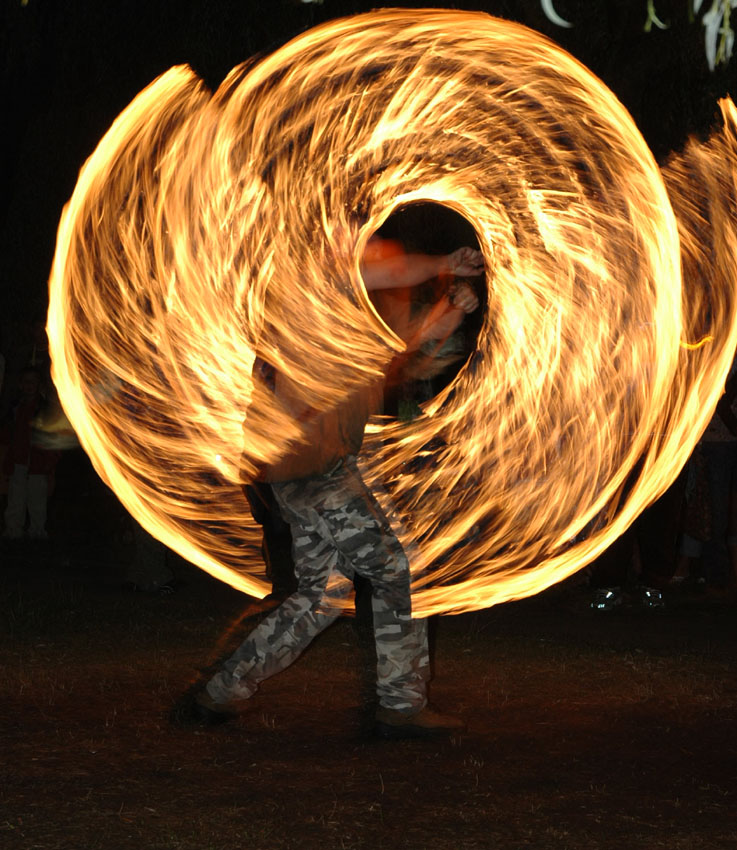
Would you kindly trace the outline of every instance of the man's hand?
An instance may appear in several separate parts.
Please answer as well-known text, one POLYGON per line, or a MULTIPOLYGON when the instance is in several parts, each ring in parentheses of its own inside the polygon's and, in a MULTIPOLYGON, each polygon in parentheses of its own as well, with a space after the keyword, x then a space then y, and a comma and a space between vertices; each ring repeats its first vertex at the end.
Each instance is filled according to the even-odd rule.
POLYGON ((462 247, 445 257, 447 267, 447 271, 456 276, 476 276, 481 275, 484 271, 483 255, 480 251, 467 247, 462 247))
POLYGON ((448 293, 433 306, 424 319, 416 344, 421 344, 431 339, 440 340, 449 337, 460 326, 465 314, 471 313, 479 307, 479 300, 473 288, 464 282, 450 286, 448 293))
POLYGON ((466 283, 463 282, 450 286, 448 293, 449 300, 452 305, 467 314, 476 310, 479 304, 479 300, 473 288, 466 283))

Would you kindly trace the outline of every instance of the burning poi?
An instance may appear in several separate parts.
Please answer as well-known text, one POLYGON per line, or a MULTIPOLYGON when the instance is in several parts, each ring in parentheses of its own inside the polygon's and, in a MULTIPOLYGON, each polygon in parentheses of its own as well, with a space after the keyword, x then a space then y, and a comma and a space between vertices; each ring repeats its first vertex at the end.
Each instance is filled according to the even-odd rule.
POLYGON ((462 612, 535 593, 579 570, 605 549, 674 480, 708 421, 722 389, 737 341, 736 301, 729 298, 736 266, 737 110, 723 101, 724 130, 704 145, 694 143, 662 173, 630 117, 614 95, 582 65, 546 38, 522 26, 478 13, 435 10, 382 10, 326 24, 302 35, 256 65, 235 68, 213 96, 188 67, 174 67, 147 87, 116 120, 84 167, 61 220, 50 286, 49 326, 54 379, 67 416, 98 472, 140 524, 182 556, 243 591, 260 596, 268 591, 254 545, 259 536, 240 488, 302 439, 300 425, 253 376, 257 356, 301 386, 306 405, 324 411, 382 372, 404 345, 375 312, 362 284, 359 262, 369 238, 394 210, 416 201, 449 206, 472 223, 485 258, 488 308, 474 354, 450 384, 411 423, 375 419, 363 443, 365 479, 377 489, 413 562, 413 613, 462 612))

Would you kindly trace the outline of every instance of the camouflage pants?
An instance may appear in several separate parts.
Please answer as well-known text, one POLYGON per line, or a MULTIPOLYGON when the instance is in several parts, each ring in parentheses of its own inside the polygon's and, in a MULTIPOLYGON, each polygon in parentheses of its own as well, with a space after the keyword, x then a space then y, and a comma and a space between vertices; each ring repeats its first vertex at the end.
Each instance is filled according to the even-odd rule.
POLYGON ((377 660, 377 693, 381 706, 409 712, 425 707, 429 664, 426 620, 411 618, 410 578, 408 560, 379 506, 362 480, 353 458, 347 458, 339 469, 329 475, 272 485, 282 513, 292 530, 294 563, 299 589, 260 623, 207 685, 208 694, 218 703, 236 703, 252 696, 260 682, 288 667, 316 636, 340 615, 344 601, 353 591, 353 577, 356 573, 370 580, 377 660))

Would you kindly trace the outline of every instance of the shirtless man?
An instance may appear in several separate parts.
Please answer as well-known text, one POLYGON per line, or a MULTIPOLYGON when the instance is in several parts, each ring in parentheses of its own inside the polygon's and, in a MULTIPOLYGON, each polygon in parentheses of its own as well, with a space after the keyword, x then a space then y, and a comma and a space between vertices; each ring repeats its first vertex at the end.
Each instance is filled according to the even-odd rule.
MULTIPOLYGON (((282 515, 291 527, 297 590, 255 628, 194 699, 193 712, 198 721, 213 724, 245 711, 260 682, 288 667, 320 632, 341 614, 343 600, 352 592, 355 573, 370 580, 377 661, 377 692, 376 733, 388 739, 452 734, 465 728, 460 719, 438 713, 427 704, 429 665, 426 619, 412 619, 408 559, 377 502, 361 478, 356 462, 367 419, 381 408, 382 382, 360 388, 333 409, 314 415, 294 403, 287 378, 276 375, 275 393, 303 425, 306 439, 266 473, 282 515)), ((416 286, 439 275, 471 277, 484 273, 481 253, 465 246, 446 256, 413 254, 365 258, 360 271, 368 291, 416 286)), ((447 337, 479 303, 470 285, 461 284, 428 311, 416 326, 410 344, 419 346, 424 340, 447 337)))

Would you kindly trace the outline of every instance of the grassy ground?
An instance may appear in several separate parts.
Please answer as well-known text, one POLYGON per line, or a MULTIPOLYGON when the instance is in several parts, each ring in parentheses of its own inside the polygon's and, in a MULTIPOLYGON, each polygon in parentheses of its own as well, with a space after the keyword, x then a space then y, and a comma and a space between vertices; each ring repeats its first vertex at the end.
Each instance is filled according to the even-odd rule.
POLYGON ((239 633, 228 634, 250 600, 182 563, 177 570, 187 583, 170 599, 122 592, 118 564, 107 553, 108 564, 55 565, 38 558, 4 558, 0 573, 0 846, 6 850, 81 848, 85 850, 219 850, 308 848, 394 850, 521 848, 716 850, 737 846, 737 612, 734 608, 675 600, 662 612, 631 610, 600 614, 589 609, 590 593, 583 587, 556 588, 536 598, 473 614, 434 620, 434 702, 468 720, 468 733, 440 742, 383 742, 370 736, 370 648, 355 621, 346 618, 318 639, 300 662, 263 686, 247 716, 215 730, 170 726, 169 709, 199 669, 239 633))

